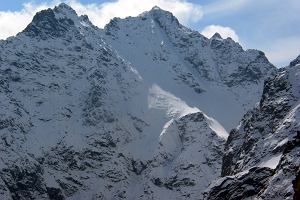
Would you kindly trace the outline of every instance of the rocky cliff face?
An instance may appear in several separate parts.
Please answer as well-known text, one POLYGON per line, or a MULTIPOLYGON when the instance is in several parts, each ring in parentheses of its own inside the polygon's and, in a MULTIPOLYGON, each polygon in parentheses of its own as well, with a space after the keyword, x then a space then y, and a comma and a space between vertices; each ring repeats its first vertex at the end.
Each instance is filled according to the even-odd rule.
POLYGON ((300 163, 299 154, 300 115, 299 114, 300 84, 299 86, 300 66, 299 57, 291 62, 290 66, 286 68, 274 77, 265 82, 262 98, 259 105, 245 115, 237 129, 233 130, 229 136, 225 146, 225 154, 223 158, 222 173, 223 178, 216 182, 211 188, 207 195, 207 199, 223 199, 222 194, 233 194, 237 187, 242 188, 240 192, 225 199, 240 199, 241 196, 245 198, 248 197, 260 199, 296 199, 299 190, 298 177, 300 163))
MULTIPOLYGON (((102 30, 92 25, 87 16, 78 16, 74 10, 64 3, 57 7, 39 12, 25 30, 16 36, 0 42, 0 199, 196 199, 202 199, 202 194, 211 181, 220 177, 221 173, 232 175, 254 165, 250 157, 246 164, 237 164, 242 154, 238 145, 234 146, 237 160, 230 159, 229 146, 236 142, 232 134, 227 142, 225 159, 230 160, 226 166, 222 162, 224 146, 229 130, 237 124, 241 116, 258 101, 261 94, 264 80, 276 72, 274 65, 270 64, 262 52, 251 50, 244 51, 241 46, 230 39, 223 39, 216 35, 210 39, 181 25, 173 15, 156 7, 134 18, 114 19, 102 30)), ((275 96, 277 84, 286 88, 279 91, 295 91, 294 87, 278 82, 270 83, 261 103, 263 109, 270 113, 268 124, 270 131, 281 117, 274 117, 269 109, 270 105, 283 111, 282 116, 291 113, 294 93, 288 93, 280 108, 270 103, 275 96)), ((266 180, 271 170, 266 170, 260 180, 266 180)), ((261 153, 266 159, 273 153, 261 153)), ((285 77, 287 72, 282 72, 277 78, 285 77)), ((240 138, 246 138, 247 133, 242 132, 240 138)), ((290 114, 287 120, 292 120, 294 115, 290 114)), ((296 140, 289 145, 298 145, 296 140)), ((287 162, 291 162, 290 157, 286 157, 287 162)), ((281 152, 279 145, 277 153, 281 152)))

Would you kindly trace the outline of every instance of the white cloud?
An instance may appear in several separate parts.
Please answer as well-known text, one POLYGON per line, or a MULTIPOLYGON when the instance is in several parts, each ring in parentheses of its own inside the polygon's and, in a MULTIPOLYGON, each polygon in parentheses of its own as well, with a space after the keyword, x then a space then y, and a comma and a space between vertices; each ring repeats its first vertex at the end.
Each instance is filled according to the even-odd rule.
POLYGON ((202 8, 200 5, 191 3, 185 0, 119 0, 111 2, 107 2, 99 4, 94 3, 92 4, 83 4, 76 0, 54 0, 50 3, 42 3, 38 4, 30 3, 24 4, 22 10, 14 12, 8 11, 0 11, 0 39, 4 39, 17 33, 23 30, 30 22, 35 13, 41 10, 46 8, 53 7, 61 2, 65 2, 69 4, 79 15, 85 14, 89 16, 90 20, 96 25, 102 28, 114 17, 119 17, 123 18, 129 16, 136 16, 141 13, 145 11, 150 10, 153 6, 157 5, 163 9, 171 11, 179 20, 181 23, 185 24, 194 23, 201 19, 203 15, 202 8))
POLYGON ((273 41, 273 44, 264 49, 266 55, 270 61, 279 67, 287 66, 288 64, 300 54, 300 37, 286 37, 288 38, 283 38, 273 41))
POLYGON ((218 25, 208 25, 210 26, 206 26, 202 31, 201 34, 209 38, 211 38, 215 33, 219 33, 223 38, 226 38, 231 37, 234 41, 238 42, 239 40, 239 38, 235 31, 231 28, 230 27, 226 27, 218 25))
POLYGON ((23 10, 14 12, 10 11, 0 11, 0 39, 4 39, 17 33, 21 31, 29 24, 32 19, 33 15, 38 11, 42 9, 47 8, 43 5, 33 6, 30 4, 24 4, 22 9, 23 10))
POLYGON ((70 1, 70 5, 80 14, 87 14, 90 18, 93 23, 100 27, 102 27, 106 24, 114 17, 119 17, 123 18, 129 16, 136 16, 141 13, 145 11, 149 10, 156 5, 163 9, 171 11, 179 20, 182 23, 187 24, 191 22, 196 22, 201 19, 203 15, 201 6, 196 4, 191 3, 184 0, 119 0, 117 1, 104 3, 102 4, 94 4, 84 5, 75 1, 70 1))

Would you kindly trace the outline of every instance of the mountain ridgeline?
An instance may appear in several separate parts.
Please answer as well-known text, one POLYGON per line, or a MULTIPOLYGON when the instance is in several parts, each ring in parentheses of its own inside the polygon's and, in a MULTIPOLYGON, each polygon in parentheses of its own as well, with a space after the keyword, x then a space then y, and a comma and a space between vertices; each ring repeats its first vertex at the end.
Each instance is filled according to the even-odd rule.
POLYGON ((299 157, 299 95, 300 58, 295 59, 288 67, 279 70, 272 65, 261 51, 244 49, 230 38, 224 39, 218 34, 208 38, 182 25, 172 14, 157 7, 136 17, 114 18, 103 30, 93 25, 86 16, 78 16, 72 8, 64 3, 53 8, 38 12, 26 29, 16 35, 0 42, 0 199, 7 200, 67 200, 174 199, 299 199, 299 157))

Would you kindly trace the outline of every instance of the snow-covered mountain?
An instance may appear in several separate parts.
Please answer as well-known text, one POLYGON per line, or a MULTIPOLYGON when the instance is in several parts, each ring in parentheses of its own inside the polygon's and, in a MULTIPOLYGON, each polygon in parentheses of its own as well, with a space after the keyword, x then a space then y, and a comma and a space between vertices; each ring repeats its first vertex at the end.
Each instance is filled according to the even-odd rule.
POLYGON ((155 6, 151 11, 144 13, 137 17, 129 17, 125 19, 114 18, 105 28, 105 39, 124 58, 129 61, 140 74, 146 84, 150 87, 154 84, 171 93, 183 100, 190 106, 199 108, 209 115, 217 119, 228 131, 232 128, 236 126, 243 115, 248 109, 252 108, 261 96, 262 89, 265 78, 274 73, 275 69, 268 61, 263 52, 255 50, 250 50, 244 51, 240 45, 229 38, 223 40, 219 34, 215 34, 211 39, 207 39, 198 32, 189 29, 181 25, 175 17, 169 12, 162 10, 155 6))
MULTIPOLYGON (((114 19, 102 30, 92 24, 86 16, 78 16, 74 10, 65 4, 37 13, 25 30, 16 36, 0 42, 0 199, 195 199, 202 199, 204 191, 212 181, 223 175, 233 175, 255 166, 266 167, 283 157, 281 147, 294 136, 287 138, 281 131, 276 137, 266 136, 267 147, 259 136, 255 140, 255 146, 259 146, 259 151, 252 153, 254 142, 249 142, 249 150, 240 147, 252 137, 252 132, 245 128, 249 117, 261 124, 267 134, 271 134, 270 130, 275 130, 273 125, 282 119, 273 114, 272 107, 276 108, 289 122, 293 120, 292 107, 285 108, 284 101, 294 102, 300 97, 292 93, 283 97, 279 93, 277 98, 277 81, 266 82, 262 99, 258 107, 246 115, 238 129, 231 132, 228 140, 228 131, 235 127, 247 110, 253 108, 262 95, 264 82, 268 77, 277 73, 276 67, 269 63, 263 52, 255 50, 245 50, 230 38, 224 39, 217 34, 209 39, 197 32, 182 26, 172 14, 157 7, 136 17, 131 17, 124 19, 114 19), (279 145, 276 153, 266 151, 275 144, 279 145), (224 146, 226 153, 223 159, 224 146), (251 113, 257 113, 253 118, 251 113), (234 150, 232 157, 231 146, 234 150)), ((292 67, 276 76, 279 81, 291 73, 296 83, 298 79, 296 67, 292 67)), ((297 91, 297 85, 291 85, 292 91, 297 91)), ((273 172, 268 169, 264 174, 273 172)))
POLYGON ((258 106, 248 112, 243 118, 237 129, 232 130, 225 145, 225 155, 223 159, 222 172, 222 176, 225 176, 211 185, 207 192, 206 199, 239 199, 243 198, 256 199, 299 199, 300 163, 300 61, 300 56, 287 67, 265 83, 262 97, 258 106))

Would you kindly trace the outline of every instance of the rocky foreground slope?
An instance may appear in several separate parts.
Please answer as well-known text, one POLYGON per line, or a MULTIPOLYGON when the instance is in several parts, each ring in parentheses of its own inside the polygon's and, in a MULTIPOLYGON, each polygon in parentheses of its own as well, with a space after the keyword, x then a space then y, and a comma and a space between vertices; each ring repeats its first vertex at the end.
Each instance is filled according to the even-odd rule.
MULTIPOLYGON (((269 62, 262 52, 255 50, 245 50, 230 38, 224 39, 217 34, 209 39, 194 31, 182 26, 172 14, 155 7, 137 17, 131 17, 124 19, 113 19, 103 30, 96 27, 89 21, 87 16, 78 16, 74 10, 65 4, 37 13, 27 28, 16 36, 0 42, 0 199, 186 199, 203 199, 203 192, 212 181, 226 175, 235 176, 248 170, 253 174, 260 173, 263 181, 258 180, 259 184, 264 186, 272 174, 275 185, 285 178, 279 170, 270 169, 270 165, 275 166, 277 162, 286 156, 287 162, 294 162, 293 150, 286 153, 284 144, 297 145, 290 142, 295 135, 285 133, 284 127, 294 130, 299 119, 295 117, 298 85, 297 64, 278 74, 274 79, 290 81, 289 77, 294 77, 295 81, 286 84, 271 80, 266 83, 260 106, 246 115, 238 129, 230 133, 229 140, 227 131, 236 126, 243 115, 258 102, 263 91, 264 81, 278 71, 269 62), (264 136, 266 143, 262 142, 260 133, 264 136), (271 153, 268 148, 276 148, 271 153), (286 91, 286 96, 279 96, 286 91)), ((212 199, 215 191, 213 187, 209 195, 212 199)), ((266 189, 262 195, 267 196, 270 192, 266 189)))
POLYGON ((300 150, 300 56, 287 67, 265 83, 262 98, 259 105, 245 115, 237 129, 232 130, 225 145, 225 154, 223 158, 222 171, 222 176, 225 176, 211 185, 206 195, 206 199, 244 199, 248 198, 255 199, 299 199, 300 181, 299 183, 300 150))

